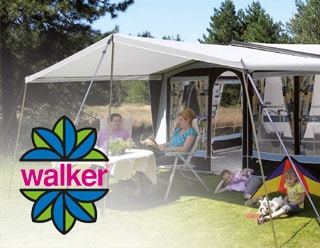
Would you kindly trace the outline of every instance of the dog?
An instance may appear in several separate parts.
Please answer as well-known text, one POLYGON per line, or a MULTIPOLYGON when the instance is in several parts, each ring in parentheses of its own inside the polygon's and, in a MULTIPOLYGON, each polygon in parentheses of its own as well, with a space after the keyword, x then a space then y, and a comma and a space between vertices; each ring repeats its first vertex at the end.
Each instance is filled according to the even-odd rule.
POLYGON ((269 202, 269 207, 268 205, 266 196, 265 198, 264 196, 263 200, 259 200, 260 205, 259 208, 258 213, 262 216, 269 215, 273 213, 280 208, 283 204, 283 200, 282 196, 278 196, 280 197, 275 197, 270 201, 269 202), (269 208, 270 205, 270 210, 269 208))

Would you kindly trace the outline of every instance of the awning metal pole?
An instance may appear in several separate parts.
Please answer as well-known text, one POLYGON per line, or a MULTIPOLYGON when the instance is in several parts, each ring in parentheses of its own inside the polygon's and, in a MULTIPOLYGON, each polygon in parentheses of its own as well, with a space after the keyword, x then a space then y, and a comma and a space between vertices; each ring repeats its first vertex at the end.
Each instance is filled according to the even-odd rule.
MULTIPOLYGON (((249 112, 249 116, 252 128, 252 131, 254 139, 256 142, 256 147, 258 155, 258 159, 260 171, 261 173, 262 181, 266 195, 267 203, 269 209, 271 209, 270 206, 269 197, 265 181, 265 177, 264 173, 261 159, 260 154, 259 146, 257 140, 257 133, 255 129, 255 124, 253 118, 253 114, 252 107, 250 103, 249 93, 248 89, 246 76, 248 77, 249 73, 248 75, 247 71, 244 70, 242 71, 244 83, 244 87, 247 103, 247 105, 246 103, 249 112)), ((275 229, 273 221, 273 219, 271 216, 271 224, 273 232, 275 247, 278 247, 275 229)), ((247 125, 246 125, 247 127, 249 126, 247 125)), ((248 143, 248 138, 247 141, 248 143)), ((247 154, 248 156, 248 151, 247 154)))
MULTIPOLYGON (((111 59, 110 76, 110 88, 109 105, 109 116, 110 118, 111 111, 112 99, 113 93, 112 95, 113 87, 113 78, 114 60, 114 42, 112 42, 111 59)), ((108 155, 109 154, 110 146, 109 147, 110 141, 110 135, 107 135, 107 147, 106 151, 108 155)), ((108 133, 110 133, 110 121, 111 121, 109 117, 108 120, 108 133)))
POLYGON ((91 81, 84 97, 82 101, 79 109, 75 119, 74 121, 74 125, 76 123, 78 119, 83 107, 87 97, 89 93, 93 83, 94 82, 96 77, 99 70, 104 57, 110 44, 113 40, 113 34, 110 39, 108 41, 105 48, 102 52, 102 54, 100 58, 99 62, 92 77, 91 81))
MULTIPOLYGON (((27 88, 27 83, 25 83, 24 91, 23 95, 23 99, 22 103, 20 116, 19 121, 18 130, 16 140, 15 148, 13 157, 13 161, 15 164, 17 153, 17 152, 19 144, 20 137, 21 131, 22 121, 24 110, 26 96, 27 88)), ((12 184, 13 178, 14 167, 16 166, 11 166, 11 175, 10 179, 9 186, 8 196, 10 196, 12 184)))

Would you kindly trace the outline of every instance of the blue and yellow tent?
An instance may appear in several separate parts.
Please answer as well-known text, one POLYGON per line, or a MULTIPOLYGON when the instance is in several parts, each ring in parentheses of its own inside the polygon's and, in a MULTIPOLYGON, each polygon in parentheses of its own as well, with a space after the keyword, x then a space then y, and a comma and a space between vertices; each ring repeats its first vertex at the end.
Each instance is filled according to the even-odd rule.
MULTIPOLYGON (((265 181, 267 190, 267 193, 280 192, 286 195, 286 191, 284 187, 284 172, 288 169, 292 167, 289 158, 285 157, 277 168, 267 177, 265 181)), ((320 178, 313 174, 303 166, 299 164, 296 160, 292 159, 291 158, 299 175, 307 191, 311 194, 315 195, 320 196, 320 178)), ((258 198, 266 195, 265 189, 263 185, 258 189, 253 196, 253 198, 258 198)))

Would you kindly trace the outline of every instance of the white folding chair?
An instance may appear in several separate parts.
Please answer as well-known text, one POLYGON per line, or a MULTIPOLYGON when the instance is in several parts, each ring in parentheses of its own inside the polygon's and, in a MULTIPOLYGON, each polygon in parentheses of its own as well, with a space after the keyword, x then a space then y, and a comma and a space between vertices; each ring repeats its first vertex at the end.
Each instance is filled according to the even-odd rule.
POLYGON ((178 170, 181 175, 186 179, 188 183, 190 186, 190 182, 187 180, 199 181, 206 190, 209 191, 209 189, 194 169, 195 165, 194 165, 190 162, 194 155, 198 145, 199 140, 201 136, 198 126, 198 120, 194 119, 192 123, 192 127, 196 130, 197 134, 197 136, 193 145, 192 146, 191 150, 188 152, 169 152, 165 154, 168 156, 173 156, 175 157, 173 165, 160 165, 159 164, 158 169, 170 169, 171 171, 169 182, 164 199, 166 201, 170 192, 171 188, 175 175, 176 170, 178 170), (194 175, 192 177, 188 176, 185 172, 190 172, 194 175))

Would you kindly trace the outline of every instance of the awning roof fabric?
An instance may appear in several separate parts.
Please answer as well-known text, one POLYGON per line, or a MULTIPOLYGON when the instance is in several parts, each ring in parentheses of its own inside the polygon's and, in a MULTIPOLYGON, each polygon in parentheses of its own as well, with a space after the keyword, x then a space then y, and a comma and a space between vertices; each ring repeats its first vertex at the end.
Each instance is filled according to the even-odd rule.
MULTIPOLYGON (((285 54, 246 47, 192 43, 122 35, 118 34, 113 34, 101 40, 65 59, 47 68, 25 78, 25 83, 61 82, 76 81, 87 81, 92 79, 93 75, 96 75, 95 80, 109 80, 112 73, 114 79, 129 80, 154 78, 161 77, 162 74, 184 65, 199 61, 207 63, 211 66, 230 68, 242 71, 244 65, 252 73, 256 73, 260 75, 267 73, 274 74, 287 74, 320 73, 320 59, 306 56, 285 54), (113 70, 111 70, 112 58, 113 56, 113 70)), ((271 45, 280 48, 291 49, 295 51, 311 52, 316 54, 320 54, 320 45, 280 45, 271 45)))

